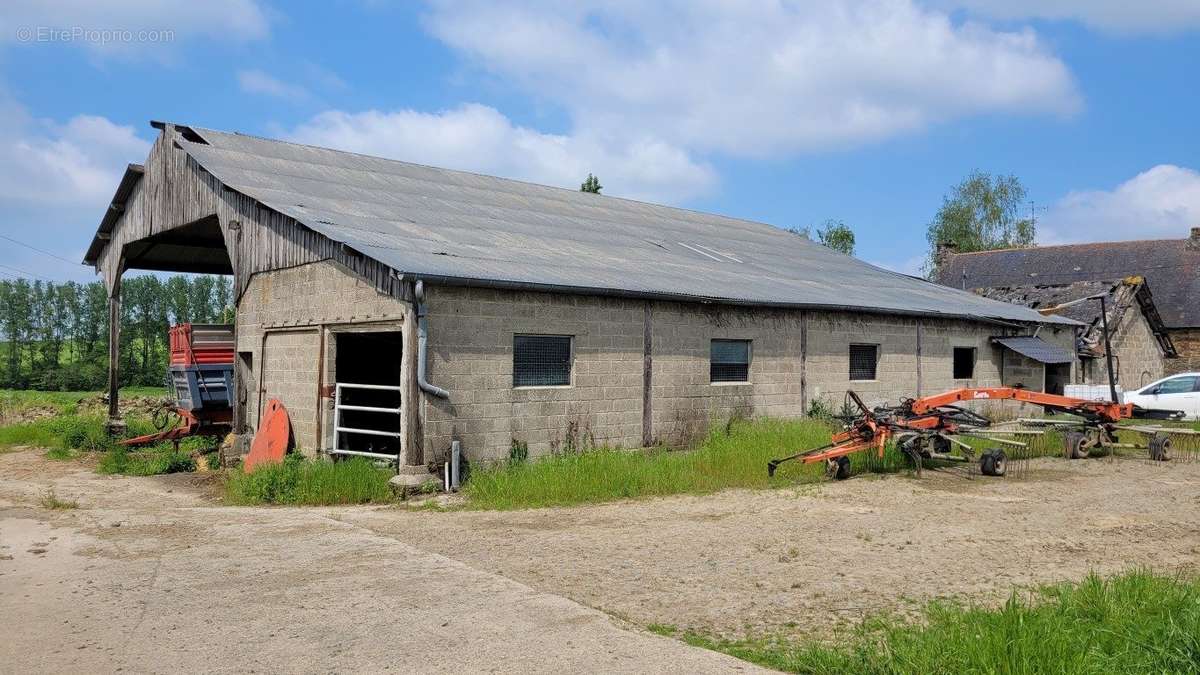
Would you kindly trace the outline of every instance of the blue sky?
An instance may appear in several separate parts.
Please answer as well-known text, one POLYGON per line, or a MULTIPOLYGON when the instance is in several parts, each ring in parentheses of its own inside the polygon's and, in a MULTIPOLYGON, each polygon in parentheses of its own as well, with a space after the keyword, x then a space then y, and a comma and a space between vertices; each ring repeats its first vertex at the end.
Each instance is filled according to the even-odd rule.
POLYGON ((574 188, 592 170, 610 193, 791 226, 841 218, 856 230, 861 258, 904 271, 915 271, 926 251, 925 228, 949 188, 973 169, 1019 175, 1036 205, 1042 243, 1141 238, 1181 238, 1200 221, 1200 93, 1194 72, 1200 63, 1200 0, 831 0, 827 2, 668 0, 661 3, 443 0, 396 2, 377 0, 288 4, 266 0, 16 2, 0 11, 0 235, 0 278, 27 273, 51 280, 91 280, 90 271, 58 259, 79 260, 126 163, 142 161, 154 134, 147 121, 159 119, 275 137, 574 188))

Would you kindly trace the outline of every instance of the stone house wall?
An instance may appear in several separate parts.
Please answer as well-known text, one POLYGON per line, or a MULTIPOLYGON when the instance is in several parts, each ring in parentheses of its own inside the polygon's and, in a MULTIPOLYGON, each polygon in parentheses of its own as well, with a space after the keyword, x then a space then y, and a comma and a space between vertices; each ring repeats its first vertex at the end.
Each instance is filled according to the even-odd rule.
POLYGON ((1179 355, 1177 359, 1171 359, 1166 362, 1166 374, 1173 374, 1185 372, 1195 372, 1200 371, 1200 328, 1173 329, 1169 333, 1179 355))

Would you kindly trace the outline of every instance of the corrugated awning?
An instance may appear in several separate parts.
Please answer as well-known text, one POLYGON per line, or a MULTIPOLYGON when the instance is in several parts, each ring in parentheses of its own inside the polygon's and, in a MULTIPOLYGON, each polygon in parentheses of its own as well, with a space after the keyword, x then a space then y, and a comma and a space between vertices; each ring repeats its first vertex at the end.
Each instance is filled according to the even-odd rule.
POLYGON ((1069 351, 1035 336, 995 337, 995 342, 1028 358, 1047 364, 1057 364, 1070 363, 1075 360, 1075 355, 1069 351))

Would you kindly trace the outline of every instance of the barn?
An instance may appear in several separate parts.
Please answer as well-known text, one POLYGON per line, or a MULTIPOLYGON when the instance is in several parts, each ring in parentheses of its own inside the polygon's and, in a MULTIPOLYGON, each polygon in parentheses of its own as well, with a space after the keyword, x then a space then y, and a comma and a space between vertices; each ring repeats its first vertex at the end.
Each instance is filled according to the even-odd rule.
MULTIPOLYGON (((160 133, 144 165, 128 166, 85 256, 105 280, 116 314, 122 273, 135 269, 233 275, 236 301, 235 433, 251 437, 266 400, 279 399, 288 407, 298 446, 307 454, 365 454, 396 458, 400 474, 420 482, 457 441, 472 462, 506 458, 515 446, 535 455, 605 445, 683 444, 731 416, 799 416, 816 407, 838 408, 848 388, 873 401, 895 400, 959 386, 1020 385, 1041 390, 1071 376, 1077 323, 878 268, 767 224, 178 124, 154 122, 160 133)), ((111 414, 116 414, 117 359, 112 358, 111 414)))

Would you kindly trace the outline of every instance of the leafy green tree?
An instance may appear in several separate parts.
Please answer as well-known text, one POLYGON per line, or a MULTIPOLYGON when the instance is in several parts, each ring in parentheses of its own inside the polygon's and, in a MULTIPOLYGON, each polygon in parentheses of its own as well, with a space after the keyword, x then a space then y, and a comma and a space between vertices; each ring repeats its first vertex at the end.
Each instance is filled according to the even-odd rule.
MULTIPOLYGON (((108 297, 104 283, 56 283, 19 279, 0 281, 0 387, 59 389, 102 389, 107 380, 108 297)), ((122 283, 121 343, 118 352, 122 373, 122 384, 160 385, 166 368, 168 325, 173 322, 228 322, 233 320, 231 280, 221 276, 170 277, 164 282, 155 276, 126 277, 122 283)))
POLYGON ((193 312, 198 310, 202 313, 207 309, 206 304, 199 307, 193 307, 191 294, 195 281, 182 276, 171 276, 163 286, 167 310, 172 322, 176 324, 193 322, 193 312))
POLYGON ((788 229, 792 233, 818 242, 827 247, 848 255, 854 255, 856 240, 854 233, 851 228, 842 221, 837 219, 827 219, 814 231, 811 226, 788 229))
POLYGON ((581 185, 580 191, 597 194, 601 194, 603 187, 600 183, 597 177, 590 173, 581 185))
POLYGON ((948 194, 927 230, 929 250, 926 266, 931 275, 936 271, 939 245, 952 244, 957 252, 966 252, 1034 246, 1036 234, 1035 222, 1030 218, 1021 218, 1020 211, 1027 194, 1022 182, 1014 175, 996 175, 974 170, 948 194))

